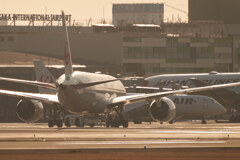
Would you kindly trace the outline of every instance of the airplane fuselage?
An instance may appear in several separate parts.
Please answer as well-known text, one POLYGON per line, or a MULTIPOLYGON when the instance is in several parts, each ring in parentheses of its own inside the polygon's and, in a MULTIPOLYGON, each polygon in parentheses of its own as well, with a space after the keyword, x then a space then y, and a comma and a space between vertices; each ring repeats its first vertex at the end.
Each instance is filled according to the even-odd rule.
POLYGON ((65 80, 65 75, 60 76, 58 80, 57 81, 59 85, 60 86, 62 85, 63 87, 58 87, 57 93, 59 101, 63 105, 66 110, 72 113, 79 113, 85 111, 97 113, 103 113, 105 108, 113 98, 126 95, 126 91, 124 86, 123 85, 120 81, 114 81, 106 83, 96 85, 88 87, 79 87, 78 84, 83 84, 93 82, 103 81, 116 79, 116 78, 108 75, 91 73, 76 71, 75 70, 71 76, 70 80, 65 80))
MULTIPOLYGON (((189 86, 190 88, 195 87, 197 87, 190 81, 188 80, 191 78, 195 78, 199 80, 204 81, 210 84, 210 85, 214 85, 230 83, 239 82, 240 80, 240 72, 230 73, 223 73, 212 72, 208 73, 190 74, 168 74, 158 75, 146 78, 145 81, 147 86, 151 86, 158 87, 160 86, 160 80, 161 82, 162 87, 169 88, 171 88, 173 84, 173 83, 177 83, 181 86, 189 86)), ((238 86, 230 88, 231 89, 235 91, 240 93, 240 87, 238 86)))
MULTIPOLYGON (((212 98, 207 96, 195 95, 172 95, 170 96, 166 96, 169 98, 173 101, 176 107, 176 115, 175 120, 178 119, 182 118, 187 119, 196 120, 204 118, 208 118, 214 116, 222 115, 223 114, 227 111, 222 105, 212 98)), ((149 105, 145 102, 140 102, 136 104, 131 104, 128 106, 128 110, 126 110, 126 115, 131 119, 140 119, 148 121, 151 119, 148 112, 149 108, 149 105), (142 107, 137 107, 137 106, 141 106, 142 107)))

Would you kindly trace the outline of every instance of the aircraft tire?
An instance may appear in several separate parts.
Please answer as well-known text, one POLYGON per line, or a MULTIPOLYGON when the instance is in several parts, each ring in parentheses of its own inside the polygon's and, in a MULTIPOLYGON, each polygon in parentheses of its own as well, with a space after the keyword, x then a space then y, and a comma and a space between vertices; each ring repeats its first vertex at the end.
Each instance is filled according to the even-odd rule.
POLYGON ((57 120, 56 123, 58 127, 58 128, 62 128, 63 124, 62 120, 57 120))
POLYGON ((71 127, 70 120, 69 118, 66 118, 65 122, 65 126, 70 127, 71 127))
POLYGON ((80 122, 79 118, 76 118, 75 121, 75 125, 78 127, 80 127, 80 122))
POLYGON ((143 122, 141 120, 135 119, 133 120, 134 124, 141 124, 143 122))
POLYGON ((207 124, 206 120, 202 120, 202 124, 207 124))
POLYGON ((106 128, 109 128, 110 126, 110 124, 107 120, 106 122, 106 128))
POLYGON ((53 120, 49 120, 48 123, 48 127, 50 128, 54 127, 54 125, 53 120))
POLYGON ((119 126, 119 122, 117 121, 113 121, 111 125, 111 127, 113 127, 118 128, 119 126))
POLYGON ((123 128, 128 128, 128 120, 123 120, 123 128))

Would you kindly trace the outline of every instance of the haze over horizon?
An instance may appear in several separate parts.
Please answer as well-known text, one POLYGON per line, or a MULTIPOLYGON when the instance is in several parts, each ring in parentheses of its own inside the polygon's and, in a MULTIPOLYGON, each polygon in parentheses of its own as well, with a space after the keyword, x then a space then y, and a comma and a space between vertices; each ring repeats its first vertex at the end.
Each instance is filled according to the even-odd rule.
POLYGON ((81 23, 84 24, 91 18, 95 23, 101 21, 99 20, 105 19, 110 24, 112 17, 112 4, 119 3, 165 3, 164 21, 173 21, 175 22, 181 19, 182 22, 186 22, 188 19, 188 15, 182 11, 188 12, 188 0, 147 0, 149 1, 143 0, 131 0, 130 2, 127 0, 101 0, 97 1, 91 0, 86 1, 72 0, 67 1, 49 0, 40 0, 36 1, 30 0, 10 0, 1 2, 0 10, 0 14, 61 14, 59 11, 64 10, 66 14, 72 14, 72 19, 81 23), (176 10, 178 9, 183 11, 176 10))

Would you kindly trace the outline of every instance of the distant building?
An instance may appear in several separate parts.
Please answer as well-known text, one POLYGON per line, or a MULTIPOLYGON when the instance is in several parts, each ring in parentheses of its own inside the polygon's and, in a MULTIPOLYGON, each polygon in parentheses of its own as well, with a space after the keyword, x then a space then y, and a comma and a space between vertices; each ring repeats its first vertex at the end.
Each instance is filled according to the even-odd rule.
POLYGON ((164 5, 163 3, 159 4, 149 3, 145 3, 147 4, 113 4, 112 12, 113 18, 112 16, 113 22, 113 24, 117 26, 122 26, 130 24, 156 24, 158 25, 162 23, 163 22, 164 12, 164 5))
POLYGON ((239 7, 240 5, 240 1, 238 0, 190 0, 188 1, 189 9, 189 22, 194 21, 221 21, 226 24, 240 24, 240 17, 239 19, 240 11, 239 7))
MULTIPOLYGON (((114 74, 122 72, 127 76, 148 76, 166 73, 181 73, 208 72, 215 70, 219 72, 223 72, 240 71, 240 33, 228 34, 232 33, 230 28, 223 24, 213 23, 191 23, 187 24, 162 24, 163 30, 155 25, 140 25, 126 27, 102 26, 96 25, 92 27, 69 27, 69 33, 73 62, 80 64, 84 64, 96 69, 91 71, 101 71, 105 73, 109 73, 114 74)), ((0 26, 0 49, 5 50, 18 51, 26 53, 32 53, 41 56, 47 55, 51 57, 62 59, 62 55, 63 49, 61 27, 48 27, 44 26, 40 27, 28 26, 0 26)))

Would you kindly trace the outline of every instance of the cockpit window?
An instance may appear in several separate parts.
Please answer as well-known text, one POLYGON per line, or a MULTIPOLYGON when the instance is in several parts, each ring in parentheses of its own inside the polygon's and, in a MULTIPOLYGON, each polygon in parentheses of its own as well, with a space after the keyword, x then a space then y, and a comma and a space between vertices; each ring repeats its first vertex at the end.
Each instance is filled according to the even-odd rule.
POLYGON ((215 104, 217 104, 217 101, 215 100, 211 101, 215 104))

